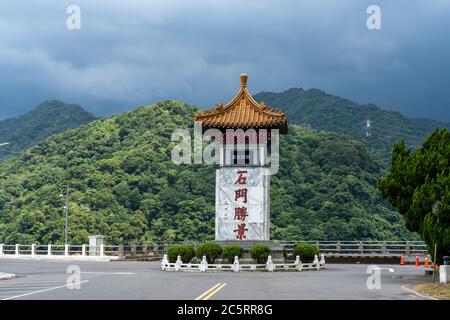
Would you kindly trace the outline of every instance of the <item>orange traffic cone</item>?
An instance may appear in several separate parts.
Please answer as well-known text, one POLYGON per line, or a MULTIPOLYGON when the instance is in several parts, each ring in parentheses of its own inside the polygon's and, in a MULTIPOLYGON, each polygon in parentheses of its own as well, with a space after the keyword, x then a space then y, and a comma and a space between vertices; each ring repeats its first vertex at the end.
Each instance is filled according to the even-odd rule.
POLYGON ((424 263, 424 267, 429 267, 429 262, 427 257, 425 257, 424 263))
POLYGON ((400 261, 400 265, 404 265, 405 263, 404 257, 402 254, 400 261))
POLYGON ((420 262, 418 256, 416 256, 415 265, 416 266, 420 266, 420 262))

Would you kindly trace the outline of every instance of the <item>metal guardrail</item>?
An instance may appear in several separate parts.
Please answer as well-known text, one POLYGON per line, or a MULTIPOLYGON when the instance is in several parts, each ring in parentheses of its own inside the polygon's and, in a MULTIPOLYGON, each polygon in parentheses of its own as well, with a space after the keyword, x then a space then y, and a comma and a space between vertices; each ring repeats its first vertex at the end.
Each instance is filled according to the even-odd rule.
MULTIPOLYGON (((12 245, 0 244, 0 256, 9 256, 54 257, 113 257, 117 259, 142 260, 157 260, 162 258, 167 252, 170 246, 179 244, 190 245, 195 248, 204 242, 173 242, 169 243, 118 245, 102 245, 98 246, 80 245, 41 245, 37 244, 25 245, 18 244, 12 245)), ((303 241, 313 244, 319 249, 320 253, 328 257, 339 256, 376 256, 383 257, 392 256, 396 257, 405 256, 424 256, 428 255, 427 247, 423 241, 303 241)), ((293 248, 299 241, 279 241, 275 240, 274 243, 283 248, 288 255, 293 248)))

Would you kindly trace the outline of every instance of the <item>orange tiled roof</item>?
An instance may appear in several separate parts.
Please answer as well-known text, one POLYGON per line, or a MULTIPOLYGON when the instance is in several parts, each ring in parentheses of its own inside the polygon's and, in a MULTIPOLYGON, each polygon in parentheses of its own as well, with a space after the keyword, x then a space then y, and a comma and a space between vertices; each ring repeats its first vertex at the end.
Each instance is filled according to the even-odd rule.
POLYGON ((196 113, 195 121, 202 121, 202 125, 207 127, 222 128, 279 128, 281 133, 287 133, 287 119, 284 113, 277 109, 270 108, 264 103, 259 103, 254 100, 246 86, 247 78, 246 74, 240 74, 241 86, 237 94, 230 102, 225 105, 220 103, 213 109, 196 113))

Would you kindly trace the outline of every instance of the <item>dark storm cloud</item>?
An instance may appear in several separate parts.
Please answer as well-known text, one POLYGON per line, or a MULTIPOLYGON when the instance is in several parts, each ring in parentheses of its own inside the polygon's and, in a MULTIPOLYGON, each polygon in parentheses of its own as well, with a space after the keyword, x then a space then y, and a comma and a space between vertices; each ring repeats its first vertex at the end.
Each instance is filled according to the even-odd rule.
POLYGON ((170 1, 41 1, 27 2, 5 1, 0 4, 0 118, 21 114, 46 99, 56 98, 68 102, 80 104, 99 115, 106 115, 163 99, 177 99, 204 107, 229 99, 237 89, 239 72, 249 72, 249 86, 252 92, 285 90, 291 87, 316 88, 364 103, 371 102, 413 116, 423 116, 450 121, 450 45, 448 39, 450 27, 450 3, 444 0, 422 1, 266 1, 262 0, 240 1, 170 1), (380 5, 382 15, 382 29, 371 31, 366 28, 367 8, 371 4, 380 5), (66 30, 66 9, 72 3, 81 7, 81 30, 66 30))

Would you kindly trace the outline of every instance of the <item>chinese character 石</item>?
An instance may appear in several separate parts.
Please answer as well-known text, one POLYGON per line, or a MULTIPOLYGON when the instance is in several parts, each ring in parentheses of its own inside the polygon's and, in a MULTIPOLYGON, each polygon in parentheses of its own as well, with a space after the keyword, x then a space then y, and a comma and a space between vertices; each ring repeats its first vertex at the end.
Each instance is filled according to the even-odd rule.
POLYGON ((247 203, 247 188, 243 188, 245 189, 239 189, 235 190, 235 200, 236 202, 239 198, 243 198, 243 203, 247 203))
POLYGON ((244 223, 242 223, 237 225, 237 229, 234 230, 234 232, 237 232, 236 238, 240 240, 245 239, 246 237, 245 232, 249 230, 246 227, 245 229, 246 224, 244 223))
POLYGON ((245 207, 238 207, 236 208, 235 209, 235 214, 234 219, 237 220, 245 221, 246 217, 248 216, 247 212, 247 208, 245 207))
POLYGON ((246 170, 244 171, 237 171, 238 175, 239 174, 238 178, 235 183, 236 184, 246 184, 247 180, 247 178, 244 174, 248 173, 247 172, 246 170))

